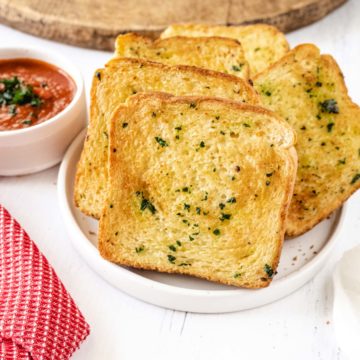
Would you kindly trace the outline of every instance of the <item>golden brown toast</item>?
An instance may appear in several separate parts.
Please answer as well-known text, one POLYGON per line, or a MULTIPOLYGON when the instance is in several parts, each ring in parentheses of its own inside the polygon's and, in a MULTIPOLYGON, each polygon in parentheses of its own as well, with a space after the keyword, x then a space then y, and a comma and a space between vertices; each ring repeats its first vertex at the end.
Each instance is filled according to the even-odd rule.
POLYGON ((297 134, 297 149, 299 160, 297 179, 288 217, 287 233, 290 237, 302 234, 330 215, 336 209, 341 206, 348 197, 360 187, 360 108, 352 102, 348 94, 341 71, 333 58, 328 55, 320 55, 320 51, 315 45, 305 44, 296 47, 278 62, 262 73, 255 77, 254 84, 261 96, 264 104, 288 121, 297 134))
POLYGON ((249 77, 249 67, 246 60, 242 46, 237 40, 233 39, 217 37, 201 37, 195 38, 178 36, 165 39, 151 40, 153 39, 132 33, 123 35, 119 35, 116 40, 115 56, 134 58, 142 58, 158 62, 169 65, 190 65, 230 74, 247 80, 249 77))
POLYGON ((163 91, 178 95, 185 95, 192 94, 197 95, 214 96, 232 99, 251 104, 259 104, 259 97, 251 85, 247 82, 237 77, 213 71, 187 66, 169 66, 140 59, 114 58, 104 68, 95 72, 91 93, 90 121, 83 151, 77 169, 74 198, 76 206, 83 212, 88 215, 99 218, 103 205, 107 183, 108 147, 108 124, 114 110, 130 96, 136 93, 150 91, 163 91))
POLYGON ((289 51, 289 45, 284 34, 274 27, 266 24, 259 24, 243 26, 217 26, 201 24, 177 24, 169 26, 161 35, 161 38, 166 38, 174 36, 187 36, 191 37, 206 36, 218 36, 232 38, 238 40, 241 44, 245 53, 245 57, 249 64, 250 68, 250 75, 253 76, 262 71, 270 65, 278 60, 289 51))
POLYGON ((148 93, 133 96, 114 113, 111 123, 110 136, 110 164, 107 200, 101 216, 99 232, 99 251, 104 258, 119 264, 164 272, 187 274, 226 284, 251 288, 265 287, 270 283, 277 267, 284 237, 286 212, 291 199, 296 173, 297 160, 294 145, 295 136, 290 126, 275 114, 262 108, 222 99, 198 97, 174 97, 164 94, 148 93))

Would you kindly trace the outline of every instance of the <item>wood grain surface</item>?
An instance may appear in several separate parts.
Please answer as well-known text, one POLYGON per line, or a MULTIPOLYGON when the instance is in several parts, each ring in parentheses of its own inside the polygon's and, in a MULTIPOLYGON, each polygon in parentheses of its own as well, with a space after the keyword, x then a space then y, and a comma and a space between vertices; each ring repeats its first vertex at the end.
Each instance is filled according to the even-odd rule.
POLYGON ((204 23, 234 25, 262 22, 277 26, 282 31, 287 32, 309 24, 323 17, 347 0, 206 0, 109 0, 105 1, 91 0, 0 0, 0 22, 25 32, 66 43, 84 47, 107 50, 112 50, 115 37, 120 33, 133 31, 148 35, 155 36, 167 26, 172 23, 204 23))

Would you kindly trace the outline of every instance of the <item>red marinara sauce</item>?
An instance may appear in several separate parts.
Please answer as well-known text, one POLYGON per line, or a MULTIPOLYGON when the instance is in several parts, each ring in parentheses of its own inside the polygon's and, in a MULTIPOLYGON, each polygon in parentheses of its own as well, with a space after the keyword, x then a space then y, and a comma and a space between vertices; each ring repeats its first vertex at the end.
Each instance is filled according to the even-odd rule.
POLYGON ((0 60, 0 131, 5 130, 13 130, 25 128, 41 123, 53 117, 64 109, 72 100, 76 90, 76 86, 72 78, 62 70, 53 65, 39 60, 23 58, 13 59, 0 60))

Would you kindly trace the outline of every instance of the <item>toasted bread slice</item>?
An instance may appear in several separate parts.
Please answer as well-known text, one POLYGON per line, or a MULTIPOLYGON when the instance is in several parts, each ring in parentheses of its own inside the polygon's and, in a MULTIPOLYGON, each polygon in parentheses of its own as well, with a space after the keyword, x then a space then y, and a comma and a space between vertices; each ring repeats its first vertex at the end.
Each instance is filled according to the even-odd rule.
POLYGON ((297 47, 277 63, 254 79, 254 83, 262 98, 264 104, 287 120, 297 133, 297 143, 296 147, 299 158, 298 174, 294 192, 294 196, 289 210, 287 232, 289 236, 299 235, 310 229, 340 206, 354 191, 360 187, 360 108, 352 102, 348 95, 341 71, 332 57, 328 55, 320 55, 319 49, 313 45, 305 44, 297 47))
POLYGON ((216 26, 200 24, 179 24, 170 26, 161 34, 161 38, 166 38, 174 36, 187 36, 191 37, 204 36, 218 36, 232 38, 238 40, 241 44, 245 53, 245 57, 249 64, 250 68, 250 75, 253 76, 262 71, 270 65, 278 60, 289 51, 289 45, 284 34, 274 27, 269 25, 261 24, 242 26, 216 26))
POLYGON ((132 33, 123 35, 119 35, 116 40, 116 44, 115 55, 124 57, 135 58, 143 58, 169 65, 190 65, 230 74, 247 80, 249 77, 249 67, 246 60, 242 46, 237 40, 233 39, 217 37, 201 37, 197 38, 185 37, 173 37, 166 39, 153 40, 149 38, 132 33))
POLYGON ((187 274, 226 284, 251 288, 267 287, 276 271, 284 237, 286 212, 291 199, 296 173, 297 160, 294 145, 294 134, 290 126, 271 112, 260 108, 222 99, 198 97, 172 97, 165 94, 153 93, 134 95, 115 112, 111 123, 110 138, 110 159, 108 197, 100 220, 99 251, 104 258, 119 264, 164 272, 187 274))
POLYGON ((189 94, 218 96, 252 104, 259 104, 259 98, 252 86, 240 78, 208 70, 185 66, 169 66, 140 59, 114 58, 104 68, 97 71, 94 76, 91 94, 90 122, 84 148, 77 169, 75 188, 75 204, 86 214, 99 218, 104 201, 104 190, 107 184, 108 142, 108 122, 113 112, 119 104, 124 103, 129 96, 138 92, 152 91, 164 91, 179 95, 189 94))

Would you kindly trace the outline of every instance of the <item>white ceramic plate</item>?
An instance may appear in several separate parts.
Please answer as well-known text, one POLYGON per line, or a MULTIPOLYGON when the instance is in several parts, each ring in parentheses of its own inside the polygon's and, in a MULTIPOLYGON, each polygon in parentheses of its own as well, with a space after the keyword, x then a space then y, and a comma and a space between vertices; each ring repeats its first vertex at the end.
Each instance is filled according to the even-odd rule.
POLYGON ((121 290, 137 298, 150 303, 168 308, 185 311, 206 313, 229 312, 258 307, 281 298, 293 292, 307 282, 318 272, 325 262, 334 246, 344 219, 345 208, 340 209, 329 218, 304 235, 285 242, 278 269, 278 273, 269 287, 257 290, 239 289, 234 287, 222 285, 186 276, 165 274, 156 272, 137 270, 116 265, 105 260, 100 256, 97 250, 97 222, 78 211, 73 204, 73 188, 76 165, 80 155, 85 134, 84 130, 75 140, 66 153, 59 171, 58 188, 59 199, 62 215, 74 246, 91 268, 111 284, 121 290))

